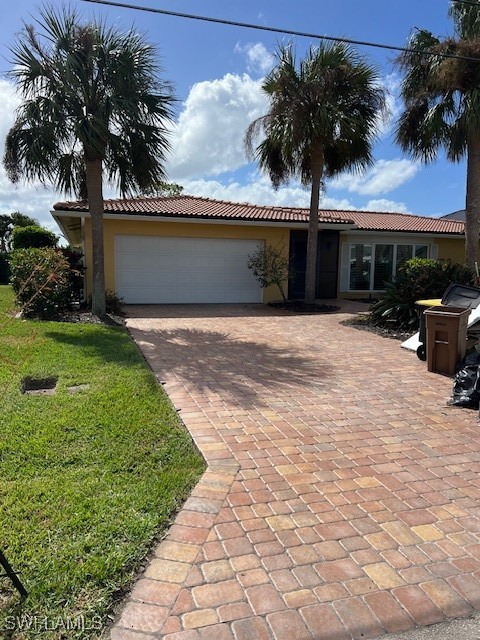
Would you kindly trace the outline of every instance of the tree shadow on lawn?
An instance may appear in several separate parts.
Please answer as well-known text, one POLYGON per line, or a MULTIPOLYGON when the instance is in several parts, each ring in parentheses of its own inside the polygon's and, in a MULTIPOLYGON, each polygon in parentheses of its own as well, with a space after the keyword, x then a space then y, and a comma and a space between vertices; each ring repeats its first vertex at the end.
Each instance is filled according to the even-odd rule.
POLYGON ((133 343, 127 330, 123 327, 107 327, 94 324, 83 324, 77 323, 70 326, 80 329, 73 331, 45 331, 45 337, 62 344, 82 350, 83 354, 86 358, 95 358, 105 362, 111 362, 125 368, 140 367, 144 366, 143 360, 139 355, 138 350, 133 343))
POLYGON ((303 389, 326 387, 327 381, 333 375, 331 366, 318 358, 318 354, 308 359, 283 348, 274 348, 265 343, 233 339, 226 333, 185 328, 157 331, 149 331, 131 328, 131 333, 156 375, 159 381, 172 380, 172 375, 186 382, 187 388, 193 387, 212 400, 234 402, 242 407, 250 407, 254 404, 266 404, 260 397, 268 396, 270 405, 276 401, 282 402, 283 397, 294 396, 298 387, 303 389))

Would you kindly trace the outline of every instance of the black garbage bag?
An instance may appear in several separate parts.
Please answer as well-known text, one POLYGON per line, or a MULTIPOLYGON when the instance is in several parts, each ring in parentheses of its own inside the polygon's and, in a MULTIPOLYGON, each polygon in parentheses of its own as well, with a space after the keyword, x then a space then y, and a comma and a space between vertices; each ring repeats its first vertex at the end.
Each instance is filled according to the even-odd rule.
POLYGON ((452 397, 448 403, 450 405, 472 408, 479 408, 480 400, 480 353, 474 352, 465 357, 456 372, 454 378, 452 397))

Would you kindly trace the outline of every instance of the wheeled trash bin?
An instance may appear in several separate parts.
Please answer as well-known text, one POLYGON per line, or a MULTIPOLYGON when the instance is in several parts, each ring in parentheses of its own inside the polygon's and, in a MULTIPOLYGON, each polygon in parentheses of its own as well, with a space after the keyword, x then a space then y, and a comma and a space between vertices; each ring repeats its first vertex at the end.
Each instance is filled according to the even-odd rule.
POLYGON ((454 375, 457 363, 465 357, 467 337, 468 318, 472 310, 442 305, 429 308, 424 312, 425 318, 427 342, 427 365, 428 371, 449 375, 454 375))
POLYGON ((417 350, 417 356, 424 361, 427 359, 428 348, 425 318, 425 312, 429 309, 439 307, 454 307, 471 310, 476 308, 480 303, 480 288, 456 283, 452 283, 444 293, 441 299, 429 299, 416 301, 416 305, 419 312, 419 340, 420 344, 417 350))

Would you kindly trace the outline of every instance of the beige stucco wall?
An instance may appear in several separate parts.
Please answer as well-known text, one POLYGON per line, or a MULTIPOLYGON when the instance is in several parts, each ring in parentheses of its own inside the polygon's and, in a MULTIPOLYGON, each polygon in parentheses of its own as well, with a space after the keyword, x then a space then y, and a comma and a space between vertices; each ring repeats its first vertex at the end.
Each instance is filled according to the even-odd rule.
POLYGON ((464 236, 460 238, 444 238, 436 239, 435 243, 438 247, 438 258, 447 260, 449 259, 454 263, 458 263, 463 264, 465 260, 465 241, 464 236))
MULTIPOLYGON (((115 291, 115 235, 142 235, 174 237, 221 238, 264 240, 265 244, 282 247, 288 256, 289 248, 289 229, 282 227, 268 227, 264 226, 197 223, 186 223, 165 221, 127 220, 111 219, 105 218, 104 223, 105 286, 107 290, 115 291)), ((91 228, 90 219, 85 219, 85 255, 87 270, 87 293, 91 293, 91 268, 92 262, 91 239, 91 228)), ((264 303, 281 299, 279 291, 275 286, 264 289, 264 303)))

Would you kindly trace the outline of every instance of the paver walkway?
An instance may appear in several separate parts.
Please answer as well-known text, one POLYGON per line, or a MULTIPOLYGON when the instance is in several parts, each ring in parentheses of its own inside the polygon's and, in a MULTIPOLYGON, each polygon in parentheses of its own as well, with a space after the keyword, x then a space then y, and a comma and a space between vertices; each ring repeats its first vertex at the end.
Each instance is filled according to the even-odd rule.
POLYGON ((398 342, 338 324, 356 305, 344 302, 341 313, 326 315, 290 315, 257 305, 129 307, 127 323, 132 334, 175 405, 209 467, 179 514, 127 601, 111 636, 112 640, 330 640, 370 638, 469 614, 480 605, 480 429, 475 411, 446 406, 452 380, 426 371, 426 366, 413 353, 402 350, 398 342))

